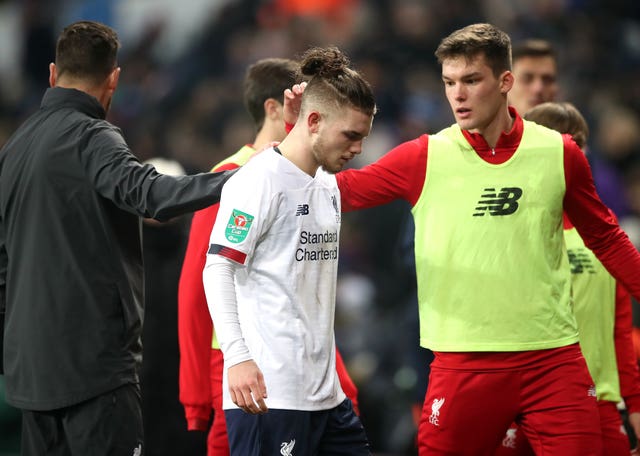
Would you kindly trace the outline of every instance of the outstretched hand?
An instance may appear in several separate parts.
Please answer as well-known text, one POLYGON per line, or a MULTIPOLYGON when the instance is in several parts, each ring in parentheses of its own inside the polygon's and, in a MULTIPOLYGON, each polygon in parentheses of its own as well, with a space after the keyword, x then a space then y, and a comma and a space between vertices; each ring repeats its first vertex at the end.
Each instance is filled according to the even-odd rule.
POLYGON ((267 413, 268 409, 264 400, 267 396, 267 393, 263 375, 256 363, 252 360, 248 360, 232 366, 228 370, 228 379, 230 395, 233 402, 246 413, 255 414, 267 413))
POLYGON ((306 81, 301 83, 296 84, 290 89, 285 89, 284 94, 283 117, 286 124, 294 125, 297 121, 301 105, 302 95, 307 85, 306 81))

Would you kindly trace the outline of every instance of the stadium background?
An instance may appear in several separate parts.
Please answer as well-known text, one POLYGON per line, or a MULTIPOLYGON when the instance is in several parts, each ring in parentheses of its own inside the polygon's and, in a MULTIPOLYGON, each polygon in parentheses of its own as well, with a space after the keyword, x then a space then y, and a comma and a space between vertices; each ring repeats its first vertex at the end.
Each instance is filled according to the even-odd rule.
MULTIPOLYGON (((444 95, 434 52, 441 38, 457 28, 475 22, 491 22, 508 32, 514 42, 531 37, 548 39, 559 52, 561 99, 573 102, 586 116, 592 131, 588 152, 600 196, 615 212, 637 247, 640 243, 640 2, 623 0, 201 0, 0 0, 0 145, 22 120, 37 108, 48 83, 48 62, 53 61, 55 38, 66 23, 81 19, 95 19, 116 28, 122 41, 120 65, 123 69, 109 119, 122 129, 134 153, 142 160, 163 157, 178 161, 189 173, 204 171, 254 137, 250 121, 241 104, 241 79, 247 65, 262 57, 294 57, 311 45, 335 44, 343 48, 374 87, 379 108, 372 134, 352 166, 359 167, 374 160, 394 145, 427 132, 434 132, 454 122, 444 95)), ((345 215, 343 224, 336 328, 338 345, 360 390, 361 413, 375 452, 380 454, 411 455, 415 429, 410 408, 416 401, 416 385, 424 380, 425 370, 417 366, 417 312, 413 302, 414 282, 402 235, 407 228, 408 205, 398 202, 384 207, 345 215)), ((163 359, 163 370, 175 374, 155 390, 155 381, 144 386, 143 394, 168 397, 174 406, 156 411, 173 424, 160 435, 147 434, 147 440, 159 442, 192 438, 184 435, 175 381, 178 360, 175 345, 175 319, 164 318, 165 330, 145 330, 146 349, 160 351, 148 359, 163 359)), ((173 267, 149 266, 148 285, 174 283, 188 218, 169 235, 177 249, 150 258, 171 263, 173 267)), ((0 456, 18 455, 20 422, 18 413, 3 403, 0 391, 0 456)), ((148 315, 173 307, 174 301, 165 295, 164 303, 148 301, 148 315)), ((149 235, 149 250, 167 245, 163 232, 149 235)))

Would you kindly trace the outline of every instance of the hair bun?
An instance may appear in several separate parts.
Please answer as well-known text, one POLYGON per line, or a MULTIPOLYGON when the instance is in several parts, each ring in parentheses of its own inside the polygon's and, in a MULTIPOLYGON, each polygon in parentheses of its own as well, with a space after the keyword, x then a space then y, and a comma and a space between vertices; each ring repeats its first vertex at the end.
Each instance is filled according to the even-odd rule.
POLYGON ((306 76, 312 77, 317 76, 324 78, 335 78, 345 73, 349 66, 350 62, 346 55, 341 52, 337 47, 317 48, 312 48, 305 52, 301 59, 301 73, 306 76))

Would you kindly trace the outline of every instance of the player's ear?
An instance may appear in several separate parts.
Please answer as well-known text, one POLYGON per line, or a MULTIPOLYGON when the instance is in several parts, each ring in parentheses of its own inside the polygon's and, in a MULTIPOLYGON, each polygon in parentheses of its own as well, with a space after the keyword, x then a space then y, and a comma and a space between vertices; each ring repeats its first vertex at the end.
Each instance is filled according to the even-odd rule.
POLYGON ((313 133, 317 133, 319 129, 320 123, 322 119, 322 118, 321 114, 317 111, 312 111, 308 114, 307 119, 307 123, 309 130, 313 133))
POLYGON ((273 98, 269 98, 264 101, 263 108, 265 113, 265 117, 273 121, 277 121, 278 119, 282 118, 283 107, 280 102, 273 98))
POLYGON ((500 90, 502 94, 506 94, 510 91, 513 86, 515 79, 512 72, 510 71, 504 71, 500 76, 500 90))
POLYGON ((114 69, 113 69, 111 73, 109 75, 107 79, 108 88, 112 93, 117 87, 118 83, 121 70, 121 69, 122 68, 118 67, 114 69))
POLYGON ((49 70, 50 74, 49 77, 49 81, 50 87, 54 88, 57 80, 57 69, 55 63, 50 63, 49 66, 49 70))

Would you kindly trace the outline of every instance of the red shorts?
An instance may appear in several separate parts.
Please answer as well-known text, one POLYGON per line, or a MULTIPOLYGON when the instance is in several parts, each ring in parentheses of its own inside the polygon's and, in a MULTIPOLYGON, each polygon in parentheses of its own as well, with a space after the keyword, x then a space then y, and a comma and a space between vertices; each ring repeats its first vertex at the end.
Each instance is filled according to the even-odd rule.
POLYGON ((495 456, 534 456, 535 454, 524 434, 519 428, 517 424, 513 423, 507 431, 501 443, 498 447, 494 455, 495 456))
MULTIPOLYGON (((575 349, 559 349, 557 356, 552 349, 544 361, 511 368, 497 368, 489 362, 487 369, 449 369, 445 362, 438 362, 438 353, 433 363, 418 433, 419 456, 434 455, 492 455, 505 437, 505 433, 513 421, 518 423, 536 453, 548 456, 586 455, 601 456, 600 422, 593 384, 583 357, 576 344, 575 349)), ((483 359, 490 361, 492 354, 483 354, 483 359)))
MULTIPOLYGON (((602 435, 602 456, 629 456, 631 450, 629 438, 622 422, 622 419, 615 403, 610 401, 598 401, 599 413, 602 435)), ((503 439, 494 456, 530 456, 535 455, 533 451, 522 431, 518 427, 514 422, 503 439)))
POLYGON ((619 412, 614 402, 608 401, 599 401, 600 422, 602 431, 603 455, 610 456, 628 456, 631 450, 630 442, 619 412))

